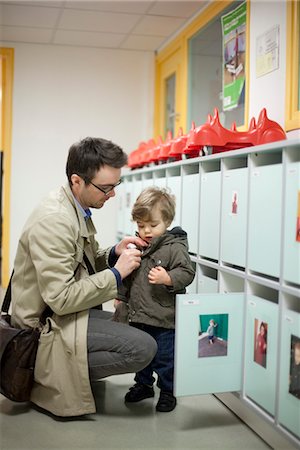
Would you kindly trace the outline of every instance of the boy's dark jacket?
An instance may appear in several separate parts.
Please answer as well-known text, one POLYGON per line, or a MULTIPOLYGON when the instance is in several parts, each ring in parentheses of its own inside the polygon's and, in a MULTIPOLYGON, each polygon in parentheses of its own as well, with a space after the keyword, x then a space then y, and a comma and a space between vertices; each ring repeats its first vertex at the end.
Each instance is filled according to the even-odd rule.
POLYGON ((188 252, 187 234, 180 227, 176 227, 161 236, 153 239, 150 245, 143 252, 141 264, 138 270, 134 271, 130 276, 123 280, 123 285, 119 288, 118 299, 128 302, 129 321, 167 328, 171 329, 175 327, 175 298, 176 294, 185 293, 185 287, 193 281, 195 274, 188 252), (150 284, 148 280, 149 271, 155 266, 161 266, 165 268, 171 277, 172 283, 172 287, 150 284))

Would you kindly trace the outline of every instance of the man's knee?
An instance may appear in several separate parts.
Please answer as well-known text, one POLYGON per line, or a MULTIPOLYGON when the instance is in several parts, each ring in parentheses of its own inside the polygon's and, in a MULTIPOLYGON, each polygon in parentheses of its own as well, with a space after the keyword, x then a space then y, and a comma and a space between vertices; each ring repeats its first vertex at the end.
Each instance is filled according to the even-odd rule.
POLYGON ((136 372, 143 369, 145 367, 152 361, 156 354, 157 350, 157 344, 155 340, 148 333, 138 330, 137 329, 138 333, 135 351, 135 360, 137 367, 134 372, 136 372))

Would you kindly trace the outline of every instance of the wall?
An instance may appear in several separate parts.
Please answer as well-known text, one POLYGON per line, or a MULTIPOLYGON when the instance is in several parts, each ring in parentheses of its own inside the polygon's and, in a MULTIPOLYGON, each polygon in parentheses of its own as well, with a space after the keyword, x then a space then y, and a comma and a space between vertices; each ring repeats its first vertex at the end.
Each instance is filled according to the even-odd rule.
MULTIPOLYGON (((273 1, 251 1, 250 8, 250 75, 249 108, 249 120, 253 115, 257 120, 260 110, 266 106, 269 118, 278 122, 284 127, 285 119, 286 63, 286 22, 287 18, 286 14, 287 4, 285 0, 271 2, 273 1), (279 68, 261 77, 256 78, 256 42, 257 38, 277 25, 279 25, 279 68)), ((288 132, 288 138, 294 138, 299 137, 299 131, 288 132)))
MULTIPOLYGON (((145 136, 152 135, 154 70, 153 54, 131 51, 119 51, 61 46, 46 46, 23 44, 10 45, 6 43, 6 47, 15 47, 15 61, 13 101, 13 127, 12 146, 10 267, 12 267, 18 239, 27 216, 43 196, 53 189, 65 182, 65 164, 68 150, 71 144, 86 136, 98 136, 110 139, 120 145, 128 154, 145 136)), ((105 206, 105 210, 93 211, 93 219, 99 232, 98 239, 101 245, 106 246, 114 243, 116 234, 117 199, 113 198, 105 206)))

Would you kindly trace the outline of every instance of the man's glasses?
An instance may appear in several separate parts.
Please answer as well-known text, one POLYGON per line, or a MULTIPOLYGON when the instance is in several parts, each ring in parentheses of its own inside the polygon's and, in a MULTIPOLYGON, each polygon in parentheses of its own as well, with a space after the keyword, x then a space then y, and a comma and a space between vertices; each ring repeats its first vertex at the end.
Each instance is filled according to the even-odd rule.
POLYGON ((96 188, 106 195, 109 195, 115 188, 116 187, 121 184, 122 180, 120 180, 114 185, 108 185, 108 187, 107 188, 101 187, 98 186, 91 181, 90 180, 90 184, 91 184, 96 188))

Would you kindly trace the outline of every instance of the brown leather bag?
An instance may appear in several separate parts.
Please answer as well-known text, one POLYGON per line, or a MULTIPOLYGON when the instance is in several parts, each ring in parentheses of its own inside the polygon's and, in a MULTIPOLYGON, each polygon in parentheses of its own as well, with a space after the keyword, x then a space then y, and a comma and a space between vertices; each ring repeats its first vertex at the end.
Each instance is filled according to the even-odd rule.
POLYGON ((39 329, 20 329, 12 327, 11 322, 11 317, 8 313, 11 300, 11 285, 12 275, 4 299, 1 310, 0 323, 0 392, 6 397, 15 402, 24 402, 29 400, 33 385, 34 375, 34 369, 40 333, 39 329))
MULTIPOLYGON (((33 328, 21 329, 12 327, 11 322, 11 317, 8 313, 11 300, 11 284, 13 273, 12 273, 6 293, 2 305, 0 319, 0 392, 6 397, 15 402, 22 402, 29 401, 34 379, 34 369, 40 333, 40 329, 31 329, 33 328)), ((40 324, 46 324, 46 318, 52 315, 52 309, 47 305, 40 318, 40 324)), ((83 257, 88 269, 90 275, 95 273, 95 272, 84 251, 83 257)), ((102 309, 102 305, 99 305, 98 309, 102 309)))

